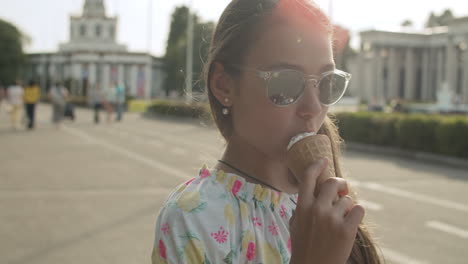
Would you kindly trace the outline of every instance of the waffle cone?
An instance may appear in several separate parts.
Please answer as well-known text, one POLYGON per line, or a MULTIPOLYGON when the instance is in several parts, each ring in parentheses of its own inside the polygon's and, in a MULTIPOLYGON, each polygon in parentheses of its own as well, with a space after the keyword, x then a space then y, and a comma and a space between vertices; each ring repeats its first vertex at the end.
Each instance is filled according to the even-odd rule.
POLYGON ((336 176, 334 167, 333 156, 331 145, 329 138, 325 135, 320 134, 318 135, 310 136, 303 139, 294 144, 287 153, 287 163, 289 168, 293 173, 296 177, 300 177, 304 173, 307 168, 318 160, 322 158, 328 158, 328 166, 324 170, 321 178, 325 179, 336 176))

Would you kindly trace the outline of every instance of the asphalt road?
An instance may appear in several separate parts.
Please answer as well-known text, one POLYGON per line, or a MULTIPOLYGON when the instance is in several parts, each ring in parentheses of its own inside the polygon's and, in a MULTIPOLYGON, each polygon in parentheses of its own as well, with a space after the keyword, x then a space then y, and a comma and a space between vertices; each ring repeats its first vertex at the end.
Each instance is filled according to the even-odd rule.
MULTIPOLYGON (((173 119, 147 120, 136 114, 127 114, 122 123, 104 123, 93 125, 91 111, 77 110, 78 119, 73 123, 67 122, 59 131, 50 125, 50 106, 42 104, 38 110, 38 125, 35 131, 11 131, 5 111, 0 111, 0 263, 10 264, 101 263, 150 263, 155 221, 160 206, 171 189, 184 180, 194 176, 203 163, 213 165, 223 149, 222 141, 215 128, 201 125, 196 122, 173 119)), ((367 211, 366 218, 388 263, 393 264, 414 264, 425 263, 468 264, 468 172, 460 169, 362 152, 345 152, 344 166, 367 211)))

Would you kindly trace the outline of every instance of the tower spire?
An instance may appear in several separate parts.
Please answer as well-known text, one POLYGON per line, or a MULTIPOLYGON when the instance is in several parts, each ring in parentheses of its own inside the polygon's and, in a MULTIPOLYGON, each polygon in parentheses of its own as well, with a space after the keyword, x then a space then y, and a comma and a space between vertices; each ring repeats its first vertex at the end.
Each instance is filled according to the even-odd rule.
POLYGON ((86 17, 105 17, 106 15, 104 1, 102 0, 86 0, 83 9, 83 16, 86 17))

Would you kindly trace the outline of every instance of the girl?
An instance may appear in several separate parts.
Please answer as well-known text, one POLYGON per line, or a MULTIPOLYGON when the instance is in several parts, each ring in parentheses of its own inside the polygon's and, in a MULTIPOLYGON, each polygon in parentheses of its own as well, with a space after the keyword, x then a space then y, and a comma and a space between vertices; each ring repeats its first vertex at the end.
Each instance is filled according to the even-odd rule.
POLYGON ((328 19, 316 5, 306 0, 232 0, 221 16, 212 40, 205 75, 211 109, 216 123, 227 144, 224 154, 213 169, 203 167, 197 177, 181 185, 171 194, 161 210, 157 222, 155 243, 152 257, 153 263, 265 263, 372 264, 380 262, 375 246, 361 221, 365 210, 351 198, 340 168, 340 140, 335 126, 327 115, 329 107, 338 101, 345 92, 350 75, 335 69, 332 52, 332 27, 328 19), (318 180, 328 160, 318 162, 299 175, 292 175, 286 164, 286 149, 291 137, 301 132, 315 132, 326 135, 332 140, 336 178, 318 180))

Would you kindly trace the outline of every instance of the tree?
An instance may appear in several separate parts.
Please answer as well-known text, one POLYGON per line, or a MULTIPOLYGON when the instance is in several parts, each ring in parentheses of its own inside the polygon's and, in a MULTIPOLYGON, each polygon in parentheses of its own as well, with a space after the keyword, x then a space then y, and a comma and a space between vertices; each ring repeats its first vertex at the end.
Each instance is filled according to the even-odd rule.
POLYGON ((350 44, 351 40, 350 31, 338 25, 334 25, 333 34, 333 46, 334 58, 336 65, 336 67, 342 70, 347 71, 348 61, 358 53, 354 50, 353 50, 350 44))
POLYGON ((22 69, 26 61, 26 57, 23 51, 22 46, 23 42, 27 41, 27 37, 21 33, 17 27, 10 23, 1 19, 0 20, 0 81, 5 85, 13 83, 15 79, 20 78, 22 69))
MULTIPOLYGON (((173 90, 177 91, 179 95, 183 95, 185 91, 185 79, 186 75, 185 71, 186 61, 187 35, 187 22, 189 9, 185 6, 178 6, 172 14, 170 32, 168 38, 165 57, 164 57, 166 73, 167 73, 166 80, 164 86, 167 96, 173 90)), ((193 48, 194 52, 193 67, 193 71, 195 83, 193 86, 193 92, 202 92, 205 86, 201 76, 203 69, 203 64, 206 59, 211 36, 214 29, 214 22, 201 23, 197 14, 192 14, 194 21, 194 39, 193 48)))
POLYGON ((442 26, 447 26, 454 18, 454 16, 451 10, 450 9, 446 9, 440 16, 435 15, 432 11, 427 21, 426 22, 425 27, 428 28, 442 26))
POLYGON ((401 24, 402 27, 411 27, 413 26, 413 22, 412 21, 407 19, 408 20, 404 20, 401 24))

